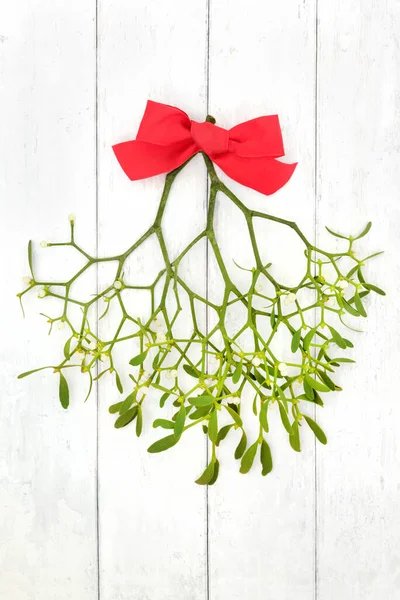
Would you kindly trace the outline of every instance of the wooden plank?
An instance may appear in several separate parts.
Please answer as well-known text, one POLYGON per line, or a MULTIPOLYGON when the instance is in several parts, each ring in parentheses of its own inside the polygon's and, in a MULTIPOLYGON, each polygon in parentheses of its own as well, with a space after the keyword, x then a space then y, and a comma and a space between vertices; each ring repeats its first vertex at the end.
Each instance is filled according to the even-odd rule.
POLYGON ((398 541, 400 526, 399 493, 400 446, 396 430, 400 415, 396 387, 400 348, 396 333, 399 320, 397 297, 400 289, 399 246, 399 135, 400 115, 398 107, 400 61, 397 40, 400 22, 398 1, 389 0, 385 5, 369 0, 361 4, 352 0, 344 4, 340 2, 320 3, 319 54, 319 186, 318 227, 320 243, 335 248, 335 243, 323 229, 325 224, 346 234, 357 234, 370 219, 374 224, 370 234, 355 245, 359 257, 383 248, 386 253, 367 264, 364 271, 368 280, 387 290, 387 298, 372 295, 367 301, 368 319, 356 325, 365 333, 347 332, 355 347, 352 353, 357 363, 341 370, 339 382, 344 391, 322 412, 323 424, 329 435, 329 446, 318 451, 318 597, 325 600, 359 598, 374 600, 378 597, 395 598, 399 593, 398 541))
MULTIPOLYGON (((59 362, 67 332, 55 330, 51 338, 47 336, 48 324, 38 311, 60 316, 60 307, 48 299, 36 300, 37 290, 24 301, 28 319, 24 322, 14 293, 22 289, 21 277, 29 273, 26 249, 29 238, 34 240, 33 260, 38 277, 60 280, 64 272, 74 268, 76 262, 71 252, 39 247, 41 239, 53 240, 67 239, 69 230, 67 214, 75 210, 79 216, 77 236, 93 252, 95 244, 94 220, 95 216, 95 36, 93 3, 73 0, 67 4, 59 0, 49 3, 25 0, 17 4, 2 3, 0 10, 0 108, 2 116, 2 132, 0 140, 0 202, 1 206, 0 241, 2 258, 0 262, 1 302, 0 326, 2 341, 0 352, 0 387, 2 391, 0 407, 0 480, 1 484, 0 551, 0 598, 58 600, 73 598, 92 600, 97 597, 95 473, 96 455, 96 409, 94 401, 82 406, 80 375, 69 377, 71 388, 71 408, 66 412, 59 404, 57 377, 45 371, 28 379, 16 380, 17 374, 39 366, 59 362)), ((96 281, 92 278, 92 285, 81 288, 88 293, 96 281)))
MULTIPOLYGON (((314 221, 314 122, 315 60, 315 2, 280 2, 270 6, 258 0, 246 2, 245 19, 241 3, 231 3, 228 11, 225 3, 213 0, 211 14, 210 64, 210 111, 221 125, 227 127, 260 115, 278 113, 281 121, 288 163, 299 160, 299 166, 290 183, 274 196, 266 197, 223 178, 248 206, 297 222, 309 239, 313 239, 314 221)), ((220 480, 209 492, 210 506, 210 596, 213 600, 249 598, 283 600, 294 598, 308 600, 313 596, 314 582, 314 443, 311 435, 304 435, 302 454, 297 455, 290 447, 277 413, 273 411, 269 438, 276 466, 271 474, 262 479, 259 464, 246 477, 239 474, 239 465, 232 456, 239 439, 230 434, 219 450, 221 463, 220 480)), ((272 273, 281 281, 293 286, 304 271, 304 248, 291 230, 282 225, 257 223, 257 234, 265 263, 273 262, 272 273)), ((256 265, 246 232, 244 219, 232 203, 221 197, 217 211, 217 234, 232 277, 238 285, 246 286, 246 274, 235 267, 232 258, 247 269, 256 265)), ((252 395, 242 410, 250 430, 251 442, 258 437, 258 428, 251 413, 252 395)), ((210 293, 217 293, 219 286, 216 267, 211 264, 210 293)), ((276 351, 287 360, 290 356, 290 341, 282 339, 276 351)), ((240 318, 232 315, 232 323, 237 325, 240 318)))
MULTIPOLYGON (((204 598, 206 586, 205 539, 205 492, 193 482, 201 471, 204 461, 204 441, 202 432, 194 432, 165 454, 149 455, 146 447, 167 433, 152 428, 153 419, 160 416, 158 393, 150 392, 144 405, 143 435, 137 440, 134 423, 119 431, 113 428, 115 417, 107 414, 107 408, 120 398, 111 377, 107 375, 100 380, 100 536, 101 600, 144 598, 155 600, 176 599, 177 595, 193 600, 204 598)), ((123 173, 112 152, 111 144, 134 138, 148 98, 178 106, 200 121, 205 117, 206 7, 203 0, 146 3, 125 1, 117 3, 101 3, 99 17, 99 183, 99 247, 102 254, 125 251, 154 221, 164 182, 163 176, 132 183, 123 173)), ((174 184, 162 224, 169 256, 176 256, 204 226, 205 172, 200 158, 196 158, 179 176, 174 184)), ((124 280, 130 284, 149 285, 164 265, 154 236, 132 255, 124 269, 124 280)), ((190 255, 186 271, 202 293, 205 281, 205 247, 200 245, 190 255)), ((133 387, 127 372, 136 373, 127 363, 138 351, 137 342, 133 341, 118 350, 117 366, 121 371, 126 396, 133 387)), ((132 315, 144 319, 149 317, 149 294, 145 292, 122 296, 132 315)), ((114 331, 119 315, 115 312, 103 320, 100 330, 102 336, 114 331)), ((115 276, 108 270, 100 272, 100 288, 104 289, 115 276)), ((171 416, 172 407, 167 405, 163 416, 171 416)), ((183 320, 188 324, 191 320, 186 312, 183 320)))

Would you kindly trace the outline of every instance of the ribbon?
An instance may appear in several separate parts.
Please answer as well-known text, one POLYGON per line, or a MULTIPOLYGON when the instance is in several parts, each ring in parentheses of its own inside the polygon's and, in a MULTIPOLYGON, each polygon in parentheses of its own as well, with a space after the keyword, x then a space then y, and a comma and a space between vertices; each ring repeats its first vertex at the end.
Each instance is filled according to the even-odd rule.
POLYGON ((174 170, 198 152, 204 152, 224 173, 237 182, 267 195, 272 194, 285 185, 290 178, 297 164, 286 164, 275 159, 285 155, 278 115, 263 116, 241 123, 228 130, 209 122, 197 122, 190 119, 187 114, 178 108, 148 100, 147 105, 135 140, 114 145, 113 150, 123 170, 131 180, 139 180, 174 170))

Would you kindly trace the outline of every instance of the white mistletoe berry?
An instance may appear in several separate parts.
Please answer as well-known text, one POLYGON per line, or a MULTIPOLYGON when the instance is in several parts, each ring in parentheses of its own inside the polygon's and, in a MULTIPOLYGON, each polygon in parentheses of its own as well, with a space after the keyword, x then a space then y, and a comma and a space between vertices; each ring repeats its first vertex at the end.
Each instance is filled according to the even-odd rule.
POLYGON ((28 276, 24 276, 22 279, 23 284, 27 286, 29 286, 33 283, 32 278, 28 276))
POLYGON ((57 329, 62 330, 65 328, 65 324, 64 321, 58 321, 57 325, 57 329))
POLYGON ((39 298, 44 298, 47 294, 46 290, 43 288, 39 290, 38 295, 39 298))
POLYGON ((70 213, 68 216, 68 220, 72 223, 74 223, 76 219, 76 215, 74 213, 70 213))
POLYGON ((176 378, 178 374, 178 371, 175 369, 171 369, 166 372, 166 378, 170 380, 176 378))
POLYGON ((295 293, 288 293, 287 295, 286 293, 284 300, 284 304, 287 306, 295 302, 297 298, 295 293))
POLYGON ((263 290, 263 285, 261 283, 257 283, 255 287, 255 290, 258 292, 262 292, 263 290))
POLYGON ((156 337, 156 342, 159 343, 165 343, 167 338, 164 332, 157 332, 156 337))
POLYGON ((48 242, 46 241, 41 241, 40 243, 40 247, 44 248, 48 247, 48 242))
POLYGON ((337 285, 337 286, 343 290, 345 290, 348 286, 349 285, 347 281, 345 280, 340 280, 337 285))
POLYGON ((256 367, 260 366, 262 362, 260 358, 257 356, 252 359, 252 364, 256 367))
POLYGON ((289 373, 289 368, 287 364, 285 363, 279 363, 279 370, 282 376, 287 376, 289 373))
POLYGON ((117 290, 121 290, 123 285, 121 281, 120 280, 116 280, 113 285, 113 287, 117 290))
POLYGON ((331 298, 330 296, 326 302, 326 306, 331 307, 333 307, 332 308, 336 306, 336 301, 334 297, 332 295, 331 298))

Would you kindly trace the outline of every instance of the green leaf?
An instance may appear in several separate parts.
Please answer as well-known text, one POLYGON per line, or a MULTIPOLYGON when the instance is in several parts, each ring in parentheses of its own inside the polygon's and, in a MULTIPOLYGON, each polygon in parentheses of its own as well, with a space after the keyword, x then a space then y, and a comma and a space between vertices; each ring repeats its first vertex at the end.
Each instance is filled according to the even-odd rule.
POLYGON ((32 252, 32 240, 29 240, 28 245, 28 261, 31 274, 33 279, 34 279, 33 267, 32 252))
POLYGON ((308 351, 310 344, 316 332, 317 328, 313 328, 308 332, 304 338, 303 345, 305 350, 308 351))
POLYGON ((291 349, 293 353, 295 353, 299 347, 301 336, 302 328, 300 327, 293 335, 291 345, 291 349))
POLYGON ((70 356, 70 348, 73 337, 72 335, 66 342, 63 349, 64 356, 66 360, 69 360, 70 356))
POLYGON ((264 401, 261 406, 261 408, 259 418, 260 423, 265 432, 268 433, 269 429, 267 417, 268 405, 268 401, 264 401))
POLYGON ((216 458, 215 460, 214 473, 208 485, 210 486, 214 484, 216 481, 218 477, 219 471, 219 462, 216 458))
POLYGON ((208 485, 212 479, 214 474, 215 466, 215 461, 213 460, 212 459, 202 474, 195 482, 196 483, 200 485, 208 485))
POLYGON ((234 425, 225 425, 219 430, 216 443, 217 447, 220 443, 220 442, 224 440, 229 432, 233 426, 234 425))
POLYGON ((143 418, 141 405, 139 403, 137 406, 137 412, 136 431, 136 436, 139 438, 142 432, 143 418))
POLYGON ((245 474, 249 472, 252 466, 257 450, 258 446, 258 442, 257 440, 254 444, 249 447, 243 456, 241 461, 240 472, 240 473, 245 474))
POLYGON ((141 353, 132 358, 129 362, 130 365, 133 366, 137 366, 143 364, 143 363, 146 358, 148 351, 145 351, 141 353))
POLYGON ((353 316, 358 317, 360 316, 359 312, 349 304, 346 300, 347 299, 342 298, 342 304, 344 308, 347 312, 353 316))
POLYGON ((346 343, 344 339, 333 327, 329 326, 328 326, 330 330, 332 337, 333 341, 341 348, 344 349, 346 348, 346 343))
POLYGON ((349 240, 349 238, 345 236, 335 232, 330 229, 326 226, 326 230, 332 235, 338 238, 343 239, 349 240))
POLYGON ((338 387, 330 378, 326 373, 322 371, 318 371, 318 375, 322 380, 328 387, 330 389, 333 391, 337 389, 338 389, 338 387))
POLYGON ((323 444, 327 444, 327 438, 325 434, 318 424, 308 416, 304 415, 304 417, 307 423, 315 435, 318 440, 319 441, 323 444))
POLYGON ((239 427, 242 427, 243 423, 242 420, 237 412, 230 407, 231 406, 224 405, 226 409, 235 422, 239 427))
POLYGON ((184 364, 183 367, 184 371, 189 375, 195 378, 199 378, 200 374, 200 372, 195 368, 187 364, 184 364))
POLYGON ((363 317, 367 317, 367 314, 361 300, 360 295, 356 292, 354 296, 354 299, 355 305, 358 311, 363 317))
POLYGON ((212 442, 216 443, 218 435, 218 419, 216 410, 214 410, 211 414, 208 425, 208 434, 209 438, 212 442))
POLYGON ((133 391, 125 398, 123 402, 120 403, 120 407, 119 412, 121 414, 125 413, 126 411, 130 409, 136 398, 136 393, 137 392, 133 391))
POLYGON ((186 417, 186 410, 184 404, 181 404, 181 406, 177 414, 175 421, 174 428, 174 432, 175 436, 179 438, 181 435, 183 431, 185 423, 186 417))
POLYGON ((268 444, 265 440, 262 440, 260 452, 260 457, 262 468, 262 475, 264 476, 271 472, 273 467, 272 457, 270 448, 268 444))
POLYGON ((61 371, 60 372, 59 393, 59 397, 61 405, 64 409, 67 409, 69 405, 69 389, 67 381, 61 371))
POLYGON ((346 347, 353 348, 354 348, 354 344, 350 341, 345 338, 343 338, 343 340, 345 343, 346 347))
POLYGON ((30 375, 43 370, 48 369, 53 367, 48 366, 46 367, 39 368, 29 371, 19 374, 17 378, 20 379, 24 378, 30 375))
POLYGON ((353 239, 356 240, 360 239, 366 235, 367 235, 371 228, 372 224, 372 222, 368 222, 365 228, 358 236, 353 239))
POLYGON ((236 368, 232 377, 232 382, 236 385, 239 381, 242 373, 243 363, 242 361, 237 364, 236 368))
POLYGON ((172 447, 179 441, 177 437, 174 435, 170 435, 168 436, 160 439, 155 442, 148 448, 148 452, 151 453, 158 453, 166 450, 172 447))
POLYGON ((364 283, 362 283, 363 287, 368 290, 373 291, 378 294, 384 296, 387 294, 380 288, 372 284, 364 283))
POLYGON ((166 401, 170 395, 170 392, 166 392, 164 393, 163 393, 160 399, 160 407, 162 408, 165 404, 166 401))
POLYGON ((329 392, 329 388, 328 386, 323 384, 309 375, 305 373, 305 379, 310 387, 320 392, 329 392))
POLYGON ((292 428, 289 420, 288 415, 280 401, 278 399, 278 405, 281 419, 285 429, 290 435, 292 432, 292 428))
POLYGON ((304 379, 303 382, 303 386, 305 394, 308 398, 310 401, 314 401, 314 391, 308 383, 306 379, 304 379))
POLYGON ((347 358, 335 358, 330 360, 331 363, 335 362, 338 363, 355 363, 355 361, 351 359, 347 358))
POLYGON ((189 403, 196 407, 200 407, 207 406, 213 403, 214 401, 214 397, 206 395, 201 395, 196 397, 192 397, 188 399, 189 403))
POLYGON ((117 388, 121 395, 123 393, 123 389, 121 381, 118 373, 115 371, 116 380, 116 384, 117 388))
POLYGON ((299 433, 299 428, 298 423, 299 422, 295 421, 292 425, 292 433, 289 437, 289 441, 291 446, 296 452, 300 452, 301 450, 300 440, 299 433))
POLYGON ((244 431, 243 432, 240 441, 235 451, 234 455, 235 459, 240 459, 242 456, 246 448, 247 444, 247 437, 244 431))
POLYGON ((110 414, 114 414, 118 412, 119 412, 120 408, 123 403, 124 402, 119 402, 110 406, 108 410, 110 414))
POLYGON ((172 421, 171 421, 164 419, 156 419, 153 423, 153 428, 161 427, 165 429, 174 429, 175 425, 176 424, 172 421))
POLYGON ((115 428, 122 428, 124 427, 134 420, 138 412, 138 410, 137 405, 136 405, 118 417, 114 425, 115 428))
POLYGON ((195 420, 201 418, 207 414, 211 409, 212 408, 212 404, 207 404, 209 405, 199 407, 189 415, 190 420, 195 420))
POLYGON ((275 323, 275 305, 274 305, 271 312, 270 317, 270 324, 272 329, 274 329, 275 323))

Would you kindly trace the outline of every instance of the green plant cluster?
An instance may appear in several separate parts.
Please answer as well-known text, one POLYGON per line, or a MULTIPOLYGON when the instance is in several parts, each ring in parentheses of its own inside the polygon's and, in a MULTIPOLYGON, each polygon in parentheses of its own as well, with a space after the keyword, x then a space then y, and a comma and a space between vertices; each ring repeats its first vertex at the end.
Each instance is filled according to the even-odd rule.
POLYGON ((68 369, 77 368, 89 378, 88 399, 94 381, 109 373, 115 378, 116 388, 123 398, 108 409, 116 416, 115 427, 122 428, 135 421, 137 436, 141 435, 146 398, 150 389, 160 393, 160 416, 152 425, 166 433, 147 449, 152 454, 172 448, 192 427, 201 426, 210 443, 209 463, 196 483, 212 485, 219 473, 218 448, 225 438, 239 429, 238 444, 233 456, 240 462, 240 473, 248 473, 258 454, 262 476, 268 474, 273 465, 269 439, 269 411, 275 403, 290 444, 295 451, 301 451, 300 431, 305 423, 323 445, 327 442, 326 434, 311 417, 303 413, 304 406, 323 406, 323 395, 340 389, 333 380, 335 371, 342 363, 355 362, 341 355, 354 344, 339 332, 337 324, 346 325, 346 316, 366 318, 365 300, 370 293, 385 294, 381 289, 365 280, 363 269, 366 261, 379 253, 359 259, 354 252, 354 243, 368 233, 371 223, 356 237, 346 236, 327 230, 334 236, 343 240, 344 249, 340 252, 327 252, 310 243, 294 222, 249 209, 221 181, 208 157, 203 154, 210 180, 207 222, 204 230, 175 258, 169 257, 162 227, 162 221, 172 184, 184 165, 166 176, 165 185, 153 225, 124 254, 103 258, 92 257, 75 242, 75 216, 70 214, 71 237, 68 242, 41 244, 45 246, 72 246, 85 258, 85 265, 68 281, 56 283, 36 280, 32 257, 32 242, 28 246, 28 257, 31 275, 25 279, 26 289, 18 295, 21 301, 26 293, 39 287, 39 298, 52 297, 61 300, 61 312, 56 318, 47 317, 51 326, 66 327, 70 333, 61 360, 55 364, 21 374, 20 378, 44 369, 51 369, 59 376, 59 398, 64 409, 69 405, 68 369), (214 228, 214 212, 218 194, 223 194, 241 211, 246 222, 254 256, 254 266, 250 271, 251 283, 245 292, 234 284, 223 259, 214 228), (283 286, 271 273, 270 265, 262 262, 254 227, 254 220, 274 221, 295 231, 304 245, 306 270, 296 287, 283 286), (222 301, 218 304, 192 290, 180 274, 180 266, 184 256, 201 240, 206 240, 215 258, 225 286, 222 301), (151 236, 156 236, 165 266, 149 286, 133 286, 124 281, 124 266, 127 260, 151 236), (85 302, 73 297, 72 286, 91 266, 108 261, 117 261, 116 277, 108 287, 85 302), (121 320, 112 339, 100 339, 97 322, 93 328, 88 319, 88 311, 101 301, 106 303, 103 318, 115 303, 121 310, 121 320), (131 386, 125 395, 113 353, 120 343, 138 343, 139 349, 129 362, 131 386), (148 291, 151 308, 149 318, 144 321, 127 311, 123 292, 131 289, 148 291), (258 423, 258 434, 250 439, 242 419, 242 404, 247 401, 251 390, 252 409, 258 423), (235 303, 244 306, 246 318, 236 334, 230 333, 227 326, 228 312, 235 303), (175 331, 184 296, 190 308, 191 333, 184 338, 175 331), (282 329, 290 334, 290 359, 281 359, 273 349, 275 337, 282 329), (200 304, 212 315, 214 324, 207 329, 199 321, 196 307, 200 304), (71 306, 79 307, 82 312, 79 328, 74 326, 70 316, 71 306), (134 325, 134 332, 127 336, 122 330, 126 322, 134 325), (272 292, 265 292, 260 282, 266 279, 272 292), (172 310, 167 300, 170 294, 176 299, 172 310), (313 297, 311 301, 303 301, 304 290, 313 297), (245 333, 253 341, 242 343, 245 333), (156 286, 161 286, 161 294, 157 297, 156 286))

